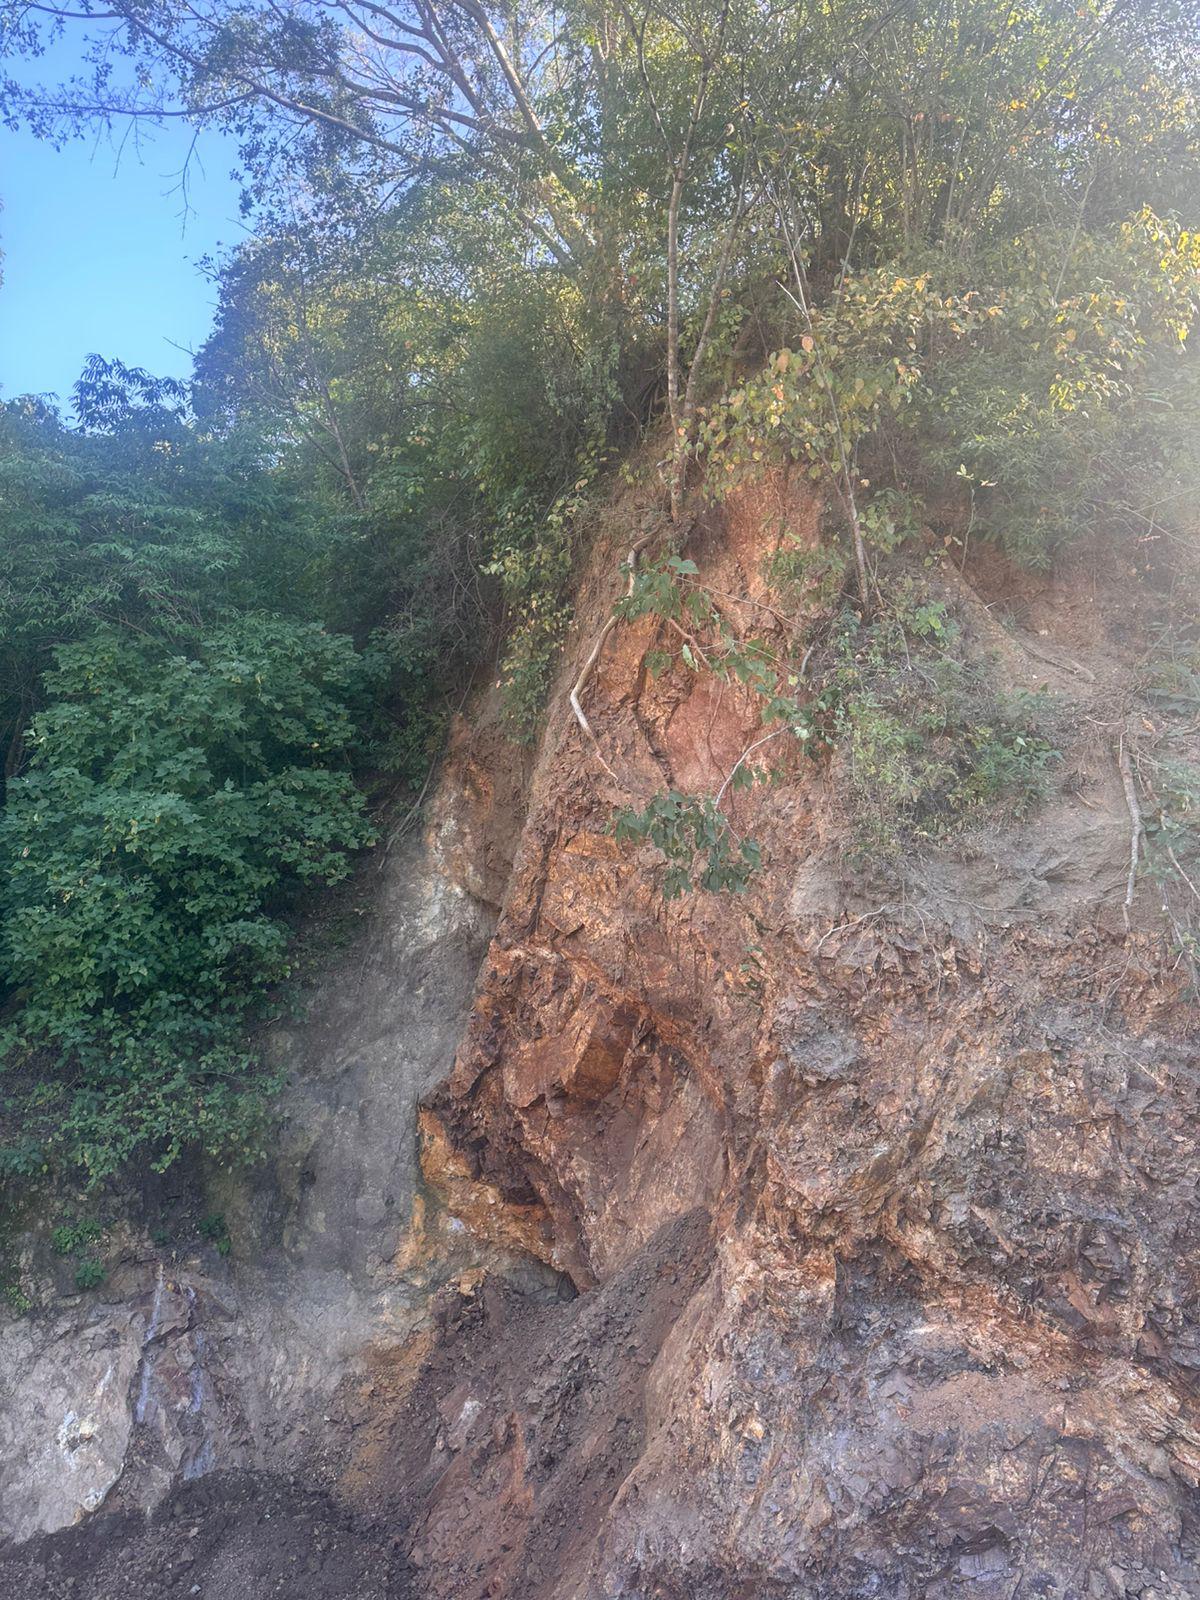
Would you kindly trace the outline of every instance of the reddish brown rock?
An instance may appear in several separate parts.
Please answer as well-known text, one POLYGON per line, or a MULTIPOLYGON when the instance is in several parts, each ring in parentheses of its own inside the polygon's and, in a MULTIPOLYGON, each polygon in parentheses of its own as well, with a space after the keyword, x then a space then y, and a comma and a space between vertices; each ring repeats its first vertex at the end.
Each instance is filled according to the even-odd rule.
MULTIPOLYGON (((993 613, 954 576, 947 599, 1015 684, 1049 680, 1072 707, 1068 761, 1088 805, 1062 795, 1029 823, 968 837, 910 872, 903 892, 867 887, 847 870, 834 771, 799 761, 778 785, 737 798, 736 824, 762 842, 768 867, 746 895, 662 901, 655 851, 616 849, 605 828, 618 795, 560 703, 543 749, 522 847, 455 1072, 433 1103, 451 1142, 507 1203, 544 1205, 556 1256, 582 1294, 568 1307, 488 1311, 490 1363, 444 1472, 420 1503, 421 1595, 442 1600, 508 1595, 514 1600, 838 1600, 842 1597, 1171 1597, 1199 1594, 1200 1210, 1193 1159, 1200 1125, 1195 1019, 1145 905, 1133 935, 1121 928, 1119 888, 1129 829, 1110 749, 1093 729, 1130 682, 1112 635, 1128 602, 1115 592, 1087 613, 1092 634, 1060 668, 1015 629, 992 641, 993 613)), ((753 735, 753 709, 739 692, 687 675, 650 682, 641 663, 653 633, 644 623, 613 636, 588 708, 609 762, 634 794, 665 784, 712 792, 753 735)), ((714 589, 752 599, 779 525, 740 506, 696 529, 689 547, 714 589)))
MULTIPOLYGON (((668 784, 713 793, 759 729, 746 692, 682 670, 649 676, 654 619, 615 629, 586 694, 612 781, 566 707, 565 691, 622 586, 618 567, 641 509, 620 501, 597 536, 573 642, 526 796, 490 717, 460 726, 430 840, 461 891, 502 909, 453 1070, 420 1113, 424 1181, 395 1270, 422 1274, 421 1326, 345 1378, 319 1429, 310 1470, 339 1506, 319 1513, 353 1554, 340 1594, 444 1600, 1178 1600, 1200 1596, 1200 1078, 1196 1012, 1144 888, 1127 931, 1121 914, 1130 826, 1113 750, 1137 696, 1130 595, 1096 562, 1037 579, 1014 576, 994 554, 930 577, 1003 683, 1057 694, 1066 782, 1028 822, 967 833, 881 884, 850 867, 837 763, 781 753, 777 781, 727 799, 736 828, 761 842, 766 866, 744 895, 663 899, 657 852, 613 839, 612 812, 668 784), (473 1265, 438 1276, 436 1256, 457 1221, 457 1239, 483 1241, 473 1265), (1008 601, 1030 628, 997 620, 1008 601), (516 854, 512 825, 529 800, 516 854)), ((781 636, 761 569, 785 533, 812 544, 818 515, 795 484, 777 478, 698 518, 686 545, 735 630, 781 636)), ((262 1593, 248 1567, 233 1588, 230 1548, 216 1539, 199 1575, 240 1600, 262 1593)), ((129 1532, 131 1572, 155 1571, 162 1540, 129 1532)), ((124 1594, 114 1555, 89 1600, 124 1594)))

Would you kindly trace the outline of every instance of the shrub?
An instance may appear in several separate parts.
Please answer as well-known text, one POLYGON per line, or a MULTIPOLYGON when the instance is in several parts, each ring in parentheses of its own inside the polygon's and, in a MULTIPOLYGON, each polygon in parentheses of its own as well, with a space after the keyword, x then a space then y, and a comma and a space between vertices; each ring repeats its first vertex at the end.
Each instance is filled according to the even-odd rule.
POLYGON ((521 743, 533 742, 553 675, 557 654, 571 616, 567 593, 571 569, 571 532, 583 510, 594 467, 584 467, 570 490, 557 497, 544 516, 530 508, 525 490, 511 496, 491 535, 491 558, 483 570, 500 580, 503 598, 511 613, 511 624, 501 662, 500 681, 505 722, 510 733, 521 743))
POLYGON ((614 818, 613 831, 619 840, 648 840, 661 851, 667 863, 663 881, 663 897, 669 901, 696 887, 712 892, 741 892, 761 863, 759 848, 752 840, 738 840, 726 816, 717 809, 714 799, 671 791, 653 797, 643 810, 624 809, 614 818))
MULTIPOLYGON (((862 459, 905 463, 938 494, 958 480, 969 487, 971 526, 1029 566, 1045 566, 1071 538, 1100 524, 1138 533, 1139 499, 1155 504, 1154 479, 1180 479, 1179 502, 1196 492, 1195 436, 1183 420, 1194 412, 1198 366, 1186 343, 1200 304, 1200 235, 1143 211, 1076 248, 1031 231, 958 267, 939 254, 876 268, 847 281, 838 295, 811 308, 791 341, 708 411, 700 441, 711 457, 710 480, 718 493, 780 461, 793 462, 829 489, 847 518, 862 459)), ((915 529, 915 519, 895 484, 858 509, 859 530, 868 545, 887 552, 915 529)))
POLYGON ((849 816, 856 859, 891 866, 906 855, 962 829, 983 812, 1020 816, 1045 795, 1058 753, 1041 728, 1046 708, 1038 696, 1004 694, 991 682, 986 669, 966 659, 959 630, 942 603, 901 582, 888 612, 865 625, 852 613, 842 614, 826 669, 824 696, 833 709, 834 773, 849 816))
POLYGON ((51 1243, 55 1253, 63 1256, 74 1255, 85 1245, 94 1243, 102 1237, 103 1230, 100 1224, 93 1219, 84 1219, 80 1221, 61 1224, 54 1229, 51 1236, 51 1243))
POLYGON ((8 1063, 19 1087, 8 1108, 30 1133, 76 1160, 95 1181, 140 1149, 165 1166, 189 1143, 214 1151, 250 1153, 257 1146, 266 1082, 257 1078, 238 1034, 250 1004, 287 971, 286 932, 279 915, 300 885, 333 882, 348 871, 348 853, 372 837, 345 761, 354 730, 345 707, 358 667, 350 642, 311 626, 249 615, 214 630, 186 651, 108 631, 62 649, 46 682, 54 703, 34 721, 31 770, 12 785, 0 831, 0 856, 7 865, 0 954, 25 1007, 8 1033, 8 1063))
POLYGON ((223 1213, 210 1213, 201 1218, 198 1225, 199 1231, 202 1237, 213 1244, 219 1255, 226 1258, 232 1251, 232 1242, 223 1213))
POLYGON ((92 1256, 80 1262, 76 1268, 74 1275, 74 1282, 77 1289, 83 1291, 98 1287, 106 1278, 106 1270, 100 1261, 92 1256))

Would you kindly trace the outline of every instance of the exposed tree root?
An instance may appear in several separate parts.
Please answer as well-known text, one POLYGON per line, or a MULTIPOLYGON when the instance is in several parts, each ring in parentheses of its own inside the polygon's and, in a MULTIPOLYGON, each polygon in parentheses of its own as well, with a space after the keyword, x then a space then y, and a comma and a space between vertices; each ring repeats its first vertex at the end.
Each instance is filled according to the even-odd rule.
MULTIPOLYGON (((577 722, 591 744, 597 761, 609 778, 620 787, 626 787, 603 755, 597 736, 582 706, 582 694, 594 671, 606 643, 618 620, 616 613, 611 613, 593 643, 569 695, 570 704, 577 722)), ((637 557, 653 538, 656 530, 652 530, 633 543, 626 558, 629 571, 626 595, 632 595, 636 577, 637 557)))
POLYGON ((1093 684, 1097 681, 1094 673, 1089 669, 1068 656, 1054 657, 1040 650, 1015 634, 1011 634, 1021 649, 1028 655, 1060 670, 1068 670, 1081 677, 1086 681, 1093 684))
POLYGON ((1130 759, 1122 736, 1118 746, 1117 760, 1131 822, 1130 859, 1123 910, 1124 925, 1127 932, 1130 927, 1130 912, 1132 905, 1144 826, 1130 759))

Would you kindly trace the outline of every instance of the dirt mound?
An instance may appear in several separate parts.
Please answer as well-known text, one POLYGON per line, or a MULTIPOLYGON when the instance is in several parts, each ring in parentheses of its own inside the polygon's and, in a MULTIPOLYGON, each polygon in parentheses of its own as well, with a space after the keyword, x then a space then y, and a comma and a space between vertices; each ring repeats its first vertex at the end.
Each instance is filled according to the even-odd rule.
POLYGON ((411 1593, 396 1531, 355 1516, 326 1495, 259 1474, 216 1473, 181 1487, 153 1516, 102 1517, 0 1554, 0 1594, 7 1600, 156 1600, 186 1596, 201 1600, 404 1600, 411 1593))

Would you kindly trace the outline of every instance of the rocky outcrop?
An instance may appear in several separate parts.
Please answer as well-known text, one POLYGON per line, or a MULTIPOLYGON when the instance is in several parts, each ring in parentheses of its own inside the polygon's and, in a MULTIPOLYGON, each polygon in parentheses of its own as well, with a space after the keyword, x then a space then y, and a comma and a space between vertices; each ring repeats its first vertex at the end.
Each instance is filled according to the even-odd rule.
MULTIPOLYGON (((1197 1212, 1195 1149, 1200 1120, 1195 1014, 1153 925, 1150 896, 1129 935, 1120 916, 1129 833, 1114 749, 1134 692, 1120 637, 1129 609, 1125 575, 1082 604, 1076 579, 1046 580, 1036 604, 1056 621, 1057 644, 998 621, 961 577, 946 573, 946 599, 1010 686, 1053 690, 1066 749, 1061 796, 1026 823, 967 837, 906 873, 905 891, 869 886, 846 870, 834 771, 810 763, 735 801, 737 825, 762 843, 768 867, 745 896, 662 901, 653 851, 617 848, 606 827, 619 793, 564 713, 549 735, 515 876, 458 1062, 430 1110, 481 1186, 547 1218, 545 1255, 585 1292, 572 1307, 544 1312, 521 1383, 474 1391, 415 1529, 423 1595, 558 1600, 901 1596, 1181 1596, 1200 1593, 1197 1212)), ((652 622, 619 630, 601 666, 589 715, 622 788, 715 789, 753 736, 754 712, 736 690, 687 674, 653 684, 643 668, 652 622)), ((687 547, 734 616, 765 602, 760 565, 777 524, 737 507, 726 526, 710 513, 687 547)))
MULTIPOLYGON (((434 1291, 485 1260, 472 1235, 425 1192, 418 1166, 417 1102, 443 1075, 459 1038, 495 915, 484 880, 464 886, 449 839, 476 840, 479 856, 502 856, 520 801, 521 766, 509 760, 494 791, 468 781, 490 736, 487 721, 454 747, 429 839, 393 817, 391 835, 305 938, 322 955, 287 1023, 272 1026, 263 1045, 289 1081, 271 1161, 248 1174, 205 1173, 206 1207, 221 1218, 233 1251, 226 1257, 201 1239, 177 1245, 151 1225, 127 1219, 101 1246, 109 1274, 100 1289, 78 1294, 47 1241, 54 1210, 22 1240, 24 1279, 38 1296, 32 1312, 9 1319, 0 1338, 0 1542, 66 1527, 97 1511, 148 1510, 181 1483, 233 1468, 312 1473, 328 1445, 330 1406, 338 1387, 382 1352, 419 1348, 434 1291)), ((554 1275, 513 1267, 531 1291, 554 1275)), ((151 1210, 143 1197, 128 1197, 131 1218, 151 1210)), ((121 1197, 80 1203, 116 1210, 121 1197)))
MULTIPOLYGON (((228 1434, 258 1450, 231 1458, 223 1434, 207 1464, 295 1462, 321 1540, 298 1543, 328 1593, 444 1600, 1016 1600, 1177 1600, 1200 1594, 1200 1312, 1196 1016, 1143 889, 1124 925, 1129 819, 1114 751, 1128 718, 1149 716, 1136 694, 1130 593, 1144 618, 1167 604, 1152 575, 1083 562, 1059 576, 1021 579, 988 554, 959 571, 930 569, 977 651, 1009 687, 1051 692, 1064 755, 1057 795, 1024 823, 977 829, 879 885, 849 867, 837 764, 782 756, 774 784, 727 796, 736 827, 761 843, 765 865, 745 894, 663 900, 656 852, 615 842, 611 810, 667 785, 712 793, 761 728, 751 696, 699 673, 648 674, 653 618, 616 629, 587 690, 607 774, 559 694, 550 712, 515 853, 520 788, 509 751, 463 722, 428 831, 437 887, 415 853, 377 914, 375 938, 340 965, 325 1020, 296 1032, 295 1127, 274 1178, 226 1205, 236 1231, 261 1230, 264 1268, 253 1289, 241 1271, 227 1339, 193 1277, 199 1312, 165 1279, 154 1339, 153 1271, 92 1341, 74 1310, 79 1389, 95 1392, 111 1359, 120 1415, 102 1451, 77 1421, 54 1449, 95 1453, 98 1498, 119 1508, 149 1422, 136 1416, 148 1349, 175 1432, 153 1444, 165 1481, 186 1477, 206 1446, 187 1410, 199 1334, 255 1353, 198 1362, 230 1400, 212 1410, 228 1434), (351 977, 367 948, 365 989, 351 977)), ((185 1591, 230 1600, 291 1588, 287 1562, 249 1509, 253 1492, 215 1472, 172 1492, 150 1527, 110 1521, 105 1573, 137 1573, 143 1595, 178 1592, 174 1519, 198 1517, 185 1591)), ((779 479, 693 521, 686 548, 736 632, 784 628, 761 572, 783 528, 812 537, 817 508, 779 479)), ((12 1557, 36 1596, 116 1596, 118 1579, 86 1577, 97 1520, 12 1557)), ((614 505, 585 577, 564 690, 619 591, 618 564, 642 508, 614 505)), ((53 1399, 52 1441, 75 1401, 43 1332, 11 1362, 53 1399)), ((43 1491, 26 1498, 26 1529, 68 1519, 43 1491)))

